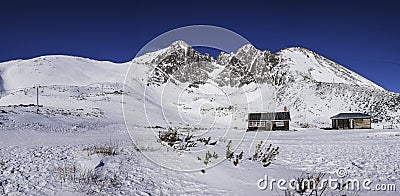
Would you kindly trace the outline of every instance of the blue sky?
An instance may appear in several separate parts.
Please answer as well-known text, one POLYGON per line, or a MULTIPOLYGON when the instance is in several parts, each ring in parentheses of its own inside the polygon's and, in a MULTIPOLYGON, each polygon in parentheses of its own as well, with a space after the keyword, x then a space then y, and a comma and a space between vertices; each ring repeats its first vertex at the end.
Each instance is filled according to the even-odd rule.
POLYGON ((108 1, 21 1, 17 0, 0 3, 0 62, 16 59, 24 59, 51 54, 59 54, 80 56, 100 60, 107 60, 115 62, 125 62, 131 60, 146 43, 161 34, 172 29, 188 25, 204 24, 224 27, 240 34, 251 42, 259 49, 266 49, 275 52, 283 48, 294 46, 301 46, 312 50, 351 69, 391 91, 400 92, 400 11, 400 4, 395 1, 377 1, 373 2, 359 1, 320 1, 314 0, 294 1, 206 1, 108 1))

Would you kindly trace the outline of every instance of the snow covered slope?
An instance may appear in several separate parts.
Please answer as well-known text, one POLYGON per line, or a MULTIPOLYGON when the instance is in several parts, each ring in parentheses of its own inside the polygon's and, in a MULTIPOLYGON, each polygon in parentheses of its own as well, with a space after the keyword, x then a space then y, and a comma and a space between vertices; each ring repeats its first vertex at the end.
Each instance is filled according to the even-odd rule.
POLYGON ((0 88, 6 90, 31 87, 36 84, 43 85, 49 84, 56 85, 79 85, 79 86, 102 82, 122 82, 124 78, 124 75, 128 67, 129 63, 119 64, 103 61, 97 61, 85 58, 68 56, 55 55, 53 56, 44 56, 26 60, 16 60, 4 63, 0 63, 0 80, 2 84, 0 82, 0 88))
POLYGON ((308 76, 312 80, 316 82, 329 83, 336 83, 349 84, 367 87, 374 89, 384 90, 383 88, 370 81, 358 74, 330 60, 319 55, 314 52, 304 48, 294 47, 290 48, 284 49, 278 52, 278 54, 282 59, 283 63, 284 63, 288 66, 290 71, 294 72, 293 74, 294 76, 297 71, 297 75, 308 76))

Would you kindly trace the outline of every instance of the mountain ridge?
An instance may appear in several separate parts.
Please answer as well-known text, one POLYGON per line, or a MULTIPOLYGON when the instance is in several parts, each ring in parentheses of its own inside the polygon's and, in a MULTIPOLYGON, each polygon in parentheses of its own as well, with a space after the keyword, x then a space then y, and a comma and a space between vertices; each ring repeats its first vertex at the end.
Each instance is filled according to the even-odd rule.
MULTIPOLYGON (((194 58, 183 51, 166 55, 164 53, 157 56, 172 58, 177 62, 152 61, 148 64, 156 70, 162 70, 168 67, 173 72, 164 72, 149 76, 150 85, 162 85, 172 77, 183 83, 188 82, 197 83, 193 86, 207 82, 214 82, 220 86, 241 87, 253 83, 272 85, 275 89, 277 108, 282 108, 286 105, 294 114, 294 123, 300 126, 329 126, 329 117, 341 112, 358 112, 369 113, 380 122, 388 121, 400 123, 399 114, 400 94, 390 92, 362 76, 331 60, 308 49, 301 47, 293 47, 282 49, 275 53, 265 50, 259 50, 252 45, 244 45, 235 53, 229 53, 221 52, 216 59, 211 58, 203 61, 199 58, 194 58), (157 77, 157 81, 152 80, 157 77)), ((204 55, 195 51, 200 57, 204 55)), ((189 51, 193 49, 189 46, 189 51)))
POLYGON ((256 84, 262 87, 272 87, 274 92, 275 109, 280 110, 285 106, 292 112, 293 124, 298 127, 317 126, 329 126, 329 117, 341 112, 359 112, 371 114, 380 123, 400 123, 400 94, 388 91, 371 81, 339 64, 308 49, 301 47, 293 47, 282 49, 274 53, 267 50, 260 50, 249 44, 243 46, 235 53, 229 53, 221 52, 216 59, 209 55, 200 53, 184 41, 177 41, 166 48, 139 56, 127 63, 115 63, 104 61, 99 61, 78 57, 58 55, 45 56, 27 60, 19 60, 0 63, 0 78, 2 90, 31 87, 36 84, 86 85, 98 82, 123 82, 129 66, 136 65, 136 81, 144 84, 140 86, 162 86, 169 82, 175 84, 184 83, 193 88, 199 87, 207 83, 214 84, 220 88, 242 88, 252 84, 256 84))

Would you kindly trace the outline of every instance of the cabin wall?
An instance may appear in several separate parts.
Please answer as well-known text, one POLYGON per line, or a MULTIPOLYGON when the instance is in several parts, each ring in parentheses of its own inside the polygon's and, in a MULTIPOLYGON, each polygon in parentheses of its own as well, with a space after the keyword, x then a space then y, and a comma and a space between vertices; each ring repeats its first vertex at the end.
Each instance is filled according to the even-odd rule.
POLYGON ((350 125, 350 123, 348 119, 337 119, 335 120, 336 122, 336 129, 349 129, 350 127, 349 123, 350 125))
POLYGON ((336 119, 332 119, 332 128, 334 129, 338 129, 337 120, 336 119))
POLYGON ((254 131, 263 130, 263 131, 267 130, 271 130, 271 122, 269 121, 261 121, 253 120, 248 122, 248 129, 246 130, 250 131, 254 131))
POLYGON ((371 119, 355 119, 353 120, 354 124, 354 128, 357 129, 370 129, 371 127, 371 119))
POLYGON ((248 124, 248 131, 259 131, 257 130, 264 131, 268 131, 283 130, 288 131, 289 129, 289 121, 249 121, 248 124), (259 125, 260 122, 265 122, 262 124, 266 126, 256 126, 254 125, 257 124, 259 125))
POLYGON ((289 121, 274 121, 273 123, 272 130, 283 130, 288 131, 289 129, 289 121))

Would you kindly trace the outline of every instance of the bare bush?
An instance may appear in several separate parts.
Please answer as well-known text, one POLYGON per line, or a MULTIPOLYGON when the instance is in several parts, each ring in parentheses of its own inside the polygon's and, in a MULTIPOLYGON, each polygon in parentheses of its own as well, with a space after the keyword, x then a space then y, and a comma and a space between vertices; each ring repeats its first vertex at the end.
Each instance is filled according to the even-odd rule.
POLYGON ((320 172, 321 173, 312 174, 314 173, 303 172, 300 177, 296 178, 296 181, 292 182, 291 186, 295 188, 294 190, 287 191, 286 190, 285 195, 295 195, 296 193, 300 195, 304 195, 306 194, 311 196, 312 195, 319 196, 323 195, 323 194, 327 187, 327 184, 322 184, 323 182, 322 180, 325 174, 320 172))
POLYGON ((112 144, 110 141, 110 144, 104 145, 95 145, 87 147, 86 147, 82 150, 87 151, 88 155, 89 156, 95 154, 99 154, 107 156, 113 156, 118 154, 119 152, 119 146, 116 144, 112 144))
POLYGON ((231 148, 232 140, 230 140, 227 145, 226 148, 227 146, 226 153, 226 159, 230 160, 233 159, 234 159, 233 162, 234 166, 237 166, 238 165, 240 160, 242 160, 243 156, 243 150, 241 153, 237 154, 233 153, 235 152, 231 150, 231 148))
POLYGON ((105 193, 106 189, 120 188, 121 184, 116 177, 120 174, 115 171, 109 171, 110 175, 107 175, 103 177, 98 176, 93 169, 83 169, 78 166, 74 164, 64 164, 64 165, 57 167, 53 170, 53 176, 56 180, 60 182, 61 186, 71 185, 76 191, 80 192, 84 192, 88 194, 94 194, 105 193))
POLYGON ((188 150, 188 148, 194 147, 198 144, 192 140, 193 137, 194 136, 188 133, 185 137, 185 135, 179 134, 177 129, 172 129, 174 128, 169 127, 167 131, 161 132, 159 132, 159 136, 158 142, 159 142, 164 145, 171 147, 176 150, 188 150))
POLYGON ((275 159, 276 155, 280 154, 279 153, 279 147, 272 148, 272 144, 268 144, 270 145, 268 147, 264 147, 263 142, 262 140, 256 147, 255 151, 252 157, 249 158, 249 160, 261 162, 265 168, 266 167, 269 166, 275 159))
MULTIPOLYGON (((208 151, 207 152, 205 156, 205 158, 203 162, 206 166, 210 163, 212 158, 217 159, 218 159, 218 154, 215 153, 217 152, 210 153, 212 152, 208 151)), ((198 156, 198 160, 201 160, 200 156, 199 158, 198 156)))
POLYGON ((243 155, 243 151, 240 153, 235 155, 235 161, 234 159, 233 163, 236 167, 241 159, 242 161, 243 155))
POLYGON ((227 146, 226 155, 226 159, 229 159, 229 161, 232 157, 233 159, 234 153, 231 149, 231 146, 232 140, 230 140, 227 145, 226 148, 227 146))

